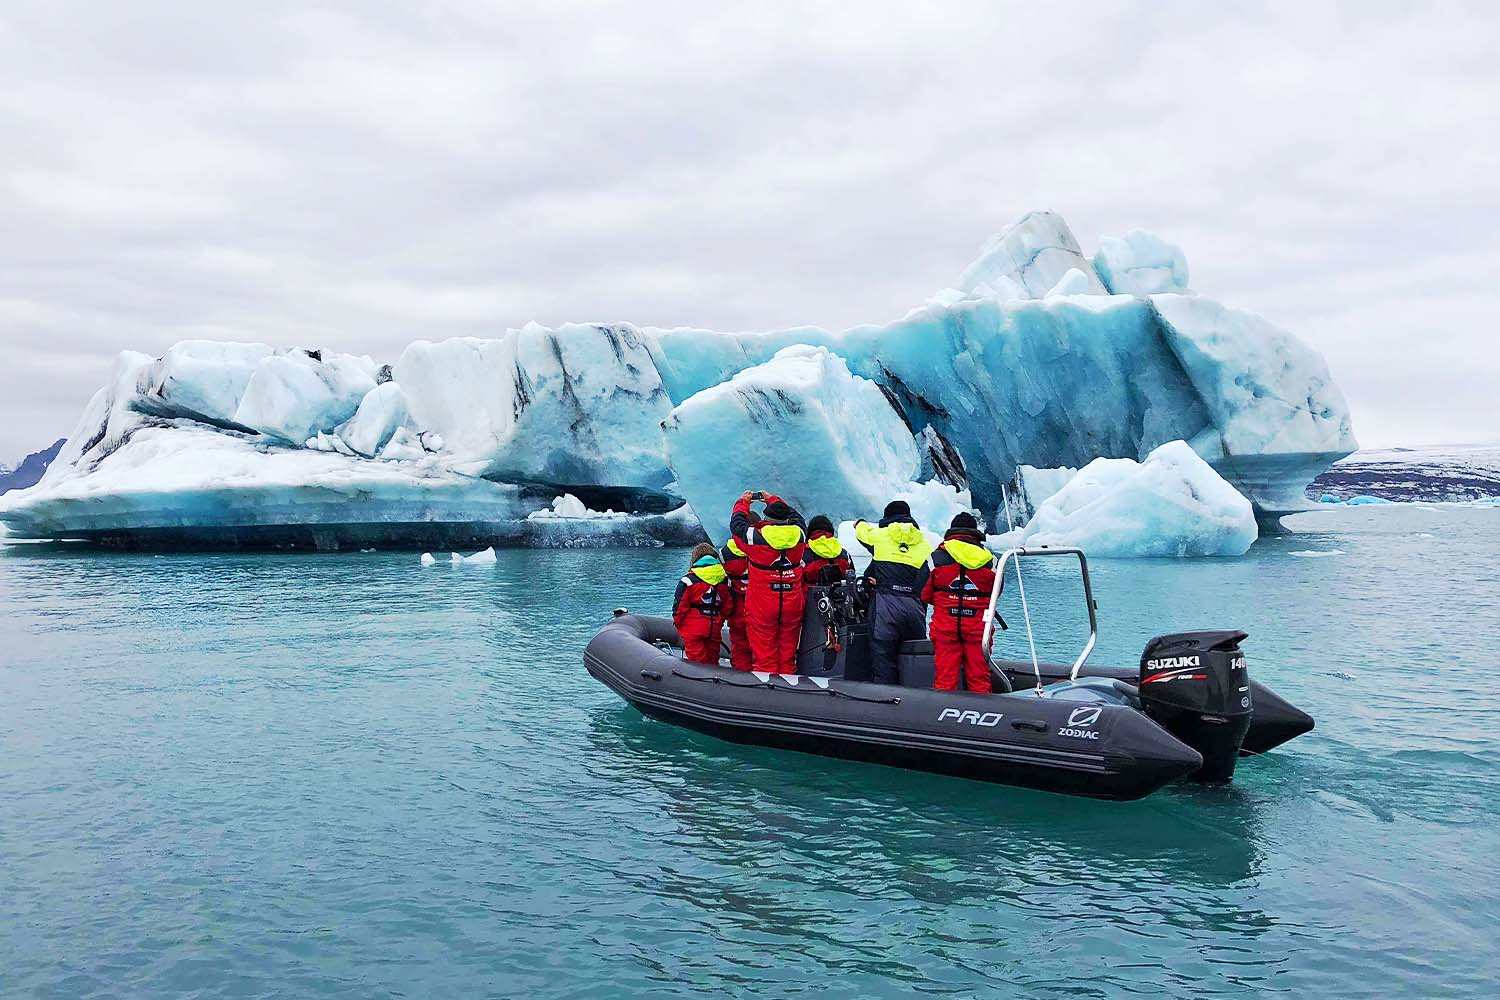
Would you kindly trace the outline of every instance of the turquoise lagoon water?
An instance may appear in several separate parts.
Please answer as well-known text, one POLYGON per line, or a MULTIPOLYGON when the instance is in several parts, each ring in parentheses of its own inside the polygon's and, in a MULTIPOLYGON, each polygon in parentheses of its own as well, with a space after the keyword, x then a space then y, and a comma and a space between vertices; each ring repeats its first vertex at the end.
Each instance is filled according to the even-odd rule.
MULTIPOLYGON (((103 554, 57 547, 0 548, 0 994, 12 995, 375 996, 1118 996, 1495 996, 1500 924, 1500 697, 1500 509, 1382 509, 1302 518, 1302 534, 1263 541, 1243 560, 1096 562, 1103 662, 1132 662, 1151 633, 1228 625, 1247 629, 1251 671, 1318 718, 1318 730, 1271 756, 1245 762, 1231 788, 1174 787, 1138 804, 1098 803, 724 744, 642 719, 584 673, 579 650, 614 606, 663 610, 684 551, 503 552, 496 567, 420 567, 414 552, 305 556, 103 554)), ((1080 641, 1075 588, 1062 573, 1035 568, 1026 578, 1051 653, 1065 654, 1080 641)))

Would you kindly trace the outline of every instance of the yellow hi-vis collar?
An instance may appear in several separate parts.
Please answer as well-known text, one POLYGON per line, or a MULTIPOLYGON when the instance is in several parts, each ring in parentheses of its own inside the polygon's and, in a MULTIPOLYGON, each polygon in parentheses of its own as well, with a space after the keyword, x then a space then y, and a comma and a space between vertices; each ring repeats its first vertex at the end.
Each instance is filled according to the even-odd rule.
POLYGON ((732 536, 727 543, 728 550, 735 556, 739 558, 745 558, 746 554, 739 546, 732 536))
POLYGON ((803 536, 802 529, 796 525, 786 524, 767 524, 760 526, 756 529, 768 545, 777 550, 785 550, 793 548, 802 541, 803 536))
POLYGON ((949 539, 942 543, 947 552, 958 564, 966 569, 976 569, 984 566, 993 561, 993 555, 987 548, 957 539, 949 539))
POLYGON ((696 566, 691 568, 692 574, 705 583, 711 586, 715 586, 723 582, 726 578, 726 571, 722 564, 716 563, 700 567, 696 566))
POLYGON ((808 547, 819 557, 828 560, 834 559, 843 552, 843 548, 837 537, 831 536, 823 536, 809 540, 808 547))

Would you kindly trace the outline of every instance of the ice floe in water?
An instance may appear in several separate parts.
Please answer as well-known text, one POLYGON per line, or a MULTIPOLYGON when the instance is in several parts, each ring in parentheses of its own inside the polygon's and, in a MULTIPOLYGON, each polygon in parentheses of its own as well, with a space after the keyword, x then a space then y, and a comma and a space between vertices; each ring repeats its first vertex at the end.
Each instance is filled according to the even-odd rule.
POLYGON ((451 561, 453 565, 463 565, 474 566, 491 565, 497 563, 497 555, 493 546, 467 556, 455 552, 451 554, 451 561))
POLYGON ((420 564, 425 567, 428 567, 436 565, 437 560, 431 553, 423 552, 420 558, 420 564))
POLYGON ((526 516, 529 521, 555 521, 613 519, 623 518, 627 515, 610 510, 598 511, 590 509, 578 498, 571 494, 564 494, 554 498, 550 507, 537 510, 526 516))
POLYGON ((1338 556, 1344 554, 1342 550, 1336 549, 1328 550, 1302 550, 1292 551, 1288 553, 1291 556, 1303 558, 1316 558, 1338 556))
POLYGON ((1257 528, 1251 504, 1182 441, 1163 444, 1140 463, 1127 459, 1098 459, 1085 466, 1040 506, 1027 525, 992 539, 992 546, 1077 546, 1092 556, 1121 557, 1182 556, 1231 556, 1243 554, 1257 538, 1257 528))

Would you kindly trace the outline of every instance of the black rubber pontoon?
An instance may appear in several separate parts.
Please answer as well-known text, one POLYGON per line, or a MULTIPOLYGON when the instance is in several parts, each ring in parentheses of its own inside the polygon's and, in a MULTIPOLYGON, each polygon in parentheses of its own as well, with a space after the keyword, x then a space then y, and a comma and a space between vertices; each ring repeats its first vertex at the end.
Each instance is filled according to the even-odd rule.
POLYGON ((664 619, 626 614, 605 625, 587 646, 583 657, 589 673, 648 716, 734 742, 768 746, 1039 789, 1109 799, 1137 799, 1202 767, 1202 757, 1140 712, 1122 705, 1090 704, 1039 698, 1029 694, 989 695, 928 690, 798 675, 770 675, 684 662, 673 648, 680 643, 672 623, 664 619))

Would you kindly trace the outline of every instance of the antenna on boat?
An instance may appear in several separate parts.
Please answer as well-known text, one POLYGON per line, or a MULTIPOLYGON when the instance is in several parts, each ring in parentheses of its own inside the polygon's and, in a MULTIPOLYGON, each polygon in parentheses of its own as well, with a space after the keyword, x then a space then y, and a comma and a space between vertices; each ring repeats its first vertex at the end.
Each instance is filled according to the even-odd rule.
MULTIPOLYGON (((1036 689, 1039 695, 1043 689, 1043 682, 1040 674, 1038 657, 1035 647, 1033 631, 1021 568, 1021 561, 1018 556, 1015 561, 1016 574, 1032 665, 1036 681, 1036 689)), ((1015 529, 1007 488, 1001 483, 1002 503, 1005 510, 1009 533, 1013 533, 1015 529)))

